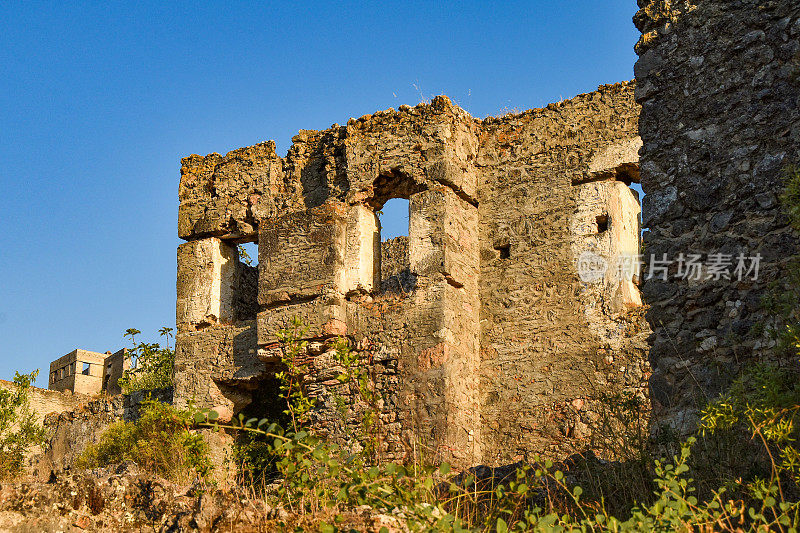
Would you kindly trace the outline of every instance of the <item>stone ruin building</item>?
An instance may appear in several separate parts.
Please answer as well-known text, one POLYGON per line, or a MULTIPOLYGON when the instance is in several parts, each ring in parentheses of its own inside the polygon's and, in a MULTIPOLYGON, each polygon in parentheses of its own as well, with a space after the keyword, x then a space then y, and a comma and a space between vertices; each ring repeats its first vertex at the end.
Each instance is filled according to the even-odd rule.
POLYGON ((653 428, 685 433, 695 426, 700 405, 722 392, 741 369, 764 359, 783 361, 763 325, 772 323, 761 302, 772 286, 783 282, 789 260, 800 248, 778 200, 786 167, 800 162, 800 8, 795 1, 641 0, 634 21, 643 34, 637 46, 636 82, 599 87, 598 91, 524 113, 477 121, 442 96, 429 104, 384 111, 320 131, 300 131, 284 158, 270 141, 227 153, 185 157, 181 170, 179 224, 178 274, 176 394, 231 416, 268 397, 276 361, 276 330, 292 315, 308 322, 312 369, 307 388, 320 399, 317 426, 333 434, 330 397, 336 384, 328 340, 344 335, 369 358, 385 402, 380 417, 388 435, 382 452, 391 457, 406 457, 416 445, 435 456, 462 464, 497 464, 534 454, 559 455, 591 446, 592 424, 598 418, 596 398, 607 392, 635 393, 652 405, 653 428), (610 268, 600 279, 582 280, 577 268, 586 250, 612 263, 639 250, 639 204, 629 185, 640 180, 644 190, 645 258, 669 259, 667 277, 626 276, 610 268), (704 276, 697 279, 680 278, 679 254, 761 257, 757 279, 704 276), (382 243, 377 212, 391 198, 409 199, 409 237, 382 243), (258 271, 237 259, 238 243, 258 242, 258 271))
MULTIPOLYGON (((761 303, 770 290, 790 290, 786 273, 800 245, 778 200, 786 168, 800 164, 800 5, 794 0, 639 0, 636 82, 615 84, 544 108, 479 121, 441 96, 426 104, 380 112, 320 131, 300 131, 284 158, 270 141, 221 155, 187 156, 181 166, 178 255, 175 402, 216 409, 224 418, 274 407, 279 347, 275 334, 288 318, 298 316, 308 324, 309 392, 319 400, 314 422, 319 431, 338 437, 333 394, 348 394, 338 382, 329 341, 343 335, 368 361, 381 396, 382 453, 388 458, 434 457, 462 465, 509 463, 537 453, 558 457, 591 447, 603 393, 630 393, 652 408, 653 429, 684 434, 694 428, 702 403, 722 392, 741 369, 763 360, 790 364, 796 357, 778 352, 767 330, 778 324, 761 303), (758 279, 707 276, 689 280, 678 275, 680 254, 761 256, 758 279), (589 280, 580 274, 586 251, 610 264, 638 252, 642 226, 646 256, 667 260, 667 277, 653 276, 647 264, 639 277, 610 268, 589 280), (378 211, 391 198, 409 199, 409 236, 383 242, 378 211), (238 244, 258 242, 258 267, 239 260, 238 244), (640 181, 645 193, 641 226, 639 200, 629 185, 640 181)), ((40 390, 34 396, 37 412, 64 412, 49 423, 54 436, 50 464, 69 464, 71 456, 126 409, 100 407, 85 399, 40 390)), ((100 364, 76 351, 51 369, 52 388, 104 388, 105 361, 85 375, 78 363, 100 364)))
POLYGON ((280 355, 276 333, 294 315, 306 322, 312 370, 306 387, 319 400, 317 427, 332 432, 333 388, 342 394, 328 341, 343 335, 369 360, 383 398, 384 454, 394 458, 410 457, 415 449, 462 464, 506 461, 537 452, 558 453, 585 440, 592 413, 591 399, 602 389, 642 391, 647 387, 646 336, 636 279, 620 277, 612 268, 600 283, 582 283, 575 266, 582 251, 591 250, 611 258, 638 253, 640 229, 638 196, 628 185, 639 180, 638 114, 633 83, 620 83, 543 109, 478 121, 444 97, 416 106, 384 111, 320 131, 300 131, 285 157, 277 156, 273 141, 235 150, 226 155, 190 156, 181 161, 179 236, 187 241, 178 247, 176 399, 215 409, 226 419, 276 394, 271 376, 280 355), (393 197, 409 199, 409 235, 382 243, 378 210, 393 197), (258 271, 238 259, 237 244, 258 242, 258 271))
POLYGON ((49 389, 62 392, 67 391, 79 394, 92 395, 104 392, 111 395, 121 394, 122 390, 118 383, 124 372, 130 368, 130 362, 127 356, 127 349, 121 349, 114 353, 108 352, 104 354, 81 349, 77 349, 51 363, 49 375, 49 389))

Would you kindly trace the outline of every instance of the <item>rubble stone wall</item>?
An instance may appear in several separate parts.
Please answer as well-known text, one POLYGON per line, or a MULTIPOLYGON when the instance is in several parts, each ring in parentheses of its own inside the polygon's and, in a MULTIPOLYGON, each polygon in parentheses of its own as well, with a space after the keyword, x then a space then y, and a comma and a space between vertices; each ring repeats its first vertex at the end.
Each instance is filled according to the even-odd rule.
MULTIPOLYGON (((91 399, 88 396, 69 392, 63 392, 35 387, 28 388, 29 407, 34 414, 38 423, 42 423, 47 415, 76 409, 80 406, 85 404, 91 399)), ((12 382, 0 380, 0 388, 8 390, 17 390, 17 385, 12 382)))
POLYGON ((666 282, 661 275, 645 281, 643 292, 650 309, 648 319, 656 331, 650 356, 655 370, 651 382, 653 404, 662 423, 681 433, 694 428, 699 407, 725 389, 735 374, 753 363, 773 357, 774 343, 764 329, 774 324, 761 303, 772 282, 785 283, 787 263, 800 248, 778 201, 784 169, 800 161, 800 5, 796 1, 712 0, 694 1, 640 0, 635 22, 643 34, 637 46, 636 97, 642 108, 640 128, 644 146, 641 153, 641 179, 644 192, 644 217, 646 254, 673 261, 666 282), (681 279, 677 273, 679 255, 700 254, 706 266, 711 253, 731 257, 730 279, 710 277, 706 268, 698 279, 681 279), (757 281, 749 274, 740 279, 735 274, 739 256, 762 256, 757 281))
MULTIPOLYGON (((31 387, 28 391, 29 406, 37 422, 45 428, 46 442, 42 447, 33 451, 28 459, 30 472, 43 479, 47 479, 52 471, 59 471, 74 467, 76 461, 89 444, 96 443, 107 428, 113 423, 119 421, 133 421, 138 420, 142 404, 147 400, 151 399, 165 403, 173 403, 173 389, 169 388, 152 391, 139 391, 129 395, 88 395, 31 387)), ((8 390, 17 390, 17 384, 0 379, 0 388, 8 390)))
POLYGON ((381 259, 380 268, 381 292, 393 292, 403 291, 407 292, 413 289, 414 279, 410 269, 409 244, 407 235, 381 242, 381 259))
POLYGON ((579 254, 590 251, 610 258, 611 242, 620 242, 622 232, 637 244, 629 253, 638 254, 638 204, 628 186, 618 179, 634 179, 638 160, 638 108, 633 99, 633 83, 602 87, 599 91, 541 109, 484 121, 476 164, 482 177, 479 199, 480 220, 481 384, 482 423, 484 430, 484 460, 494 462, 521 460, 533 450, 558 456, 586 447, 596 412, 593 401, 602 391, 619 390, 641 393, 647 382, 646 343, 647 327, 635 312, 641 302, 618 302, 619 280, 608 280, 595 284, 582 282, 575 268, 579 254), (612 208, 612 200, 620 193, 633 200, 628 211, 612 208), (598 218, 606 217, 605 228, 598 228, 598 218))
POLYGON ((123 396, 92 398, 72 409, 48 414, 43 421, 47 439, 40 453, 33 453, 31 471, 41 479, 48 479, 52 473, 74 468, 77 461, 89 445, 97 443, 105 430, 114 423, 123 419, 124 411, 124 401, 123 396))
POLYGON ((32 455, 30 471, 41 479, 48 479, 52 473, 74 468, 78 459, 90 445, 97 443, 108 427, 119 421, 134 422, 139 419, 142 405, 149 399, 165 403, 172 403, 174 391, 170 388, 151 391, 138 391, 128 395, 100 396, 90 397, 68 393, 52 392, 52 397, 61 396, 62 403, 58 404, 51 403, 46 412, 38 410, 38 399, 42 392, 49 393, 40 389, 32 389, 31 404, 38 412, 43 414, 41 421, 45 429, 46 441, 43 447, 32 455))

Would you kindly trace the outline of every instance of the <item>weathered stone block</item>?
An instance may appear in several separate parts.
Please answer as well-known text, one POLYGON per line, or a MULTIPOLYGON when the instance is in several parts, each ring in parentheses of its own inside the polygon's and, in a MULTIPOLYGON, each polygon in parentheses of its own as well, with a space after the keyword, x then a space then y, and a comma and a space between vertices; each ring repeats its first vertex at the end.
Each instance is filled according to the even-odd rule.
POLYGON ((640 219, 641 209, 637 193, 621 181, 605 180, 578 185, 579 204, 572 221, 573 245, 576 266, 581 279, 597 286, 604 306, 616 313, 643 305, 637 284, 641 279, 640 246, 640 219), (592 254, 598 260, 596 277, 590 274, 585 254, 592 254))
POLYGON ((262 376, 266 369, 256 355, 256 326, 254 320, 239 326, 211 326, 200 331, 179 333, 176 338, 175 373, 175 396, 177 405, 184 406, 191 401, 198 407, 215 408, 225 419, 249 404, 251 399, 244 386, 238 390, 230 385, 238 382, 243 384, 262 376))
MULTIPOLYGON (((437 96, 430 105, 420 105, 413 109, 403 107, 398 111, 391 109, 349 121, 345 132, 343 146, 344 158, 335 162, 337 170, 343 165, 342 172, 346 177, 348 186, 340 197, 351 204, 364 203, 378 209, 387 199, 400 197, 407 198, 416 192, 441 184, 455 189, 474 200, 476 199, 478 174, 475 170, 474 155, 477 150, 477 135, 478 127, 470 116, 443 96, 437 96)), ((340 185, 328 182, 328 190, 343 189, 340 185)))
POLYGON ((623 173, 636 182, 639 178, 639 151, 643 144, 641 138, 637 136, 624 141, 606 146, 596 152, 589 161, 586 179, 612 179, 623 173))
POLYGON ((410 202, 409 241, 409 255, 411 271, 418 275, 432 275, 438 272, 458 287, 470 284, 473 288, 477 285, 478 267, 477 255, 478 245, 478 223, 477 208, 462 199, 447 187, 439 187, 413 195, 410 202))
POLYGON ((331 202, 309 210, 291 213, 272 219, 262 219, 259 242, 259 304, 265 305, 318 296, 326 289, 344 293, 346 289, 345 251, 347 243, 348 209, 342 204, 331 202))
POLYGON ((229 152, 224 156, 215 153, 205 156, 193 155, 182 159, 180 188, 179 227, 179 236, 184 239, 214 236, 221 236, 241 238, 256 236, 258 218, 276 216, 281 196, 285 194, 282 161, 275 153, 275 144, 271 141, 229 152))
POLYGON ((444 157, 433 166, 428 168, 428 177, 455 189, 468 198, 474 203, 477 199, 478 191, 478 172, 475 166, 475 159, 478 149, 478 132, 473 120, 455 120, 452 124, 450 131, 446 133, 446 139, 444 151, 444 157))
POLYGON ((258 344, 262 346, 277 342, 276 332, 288 325, 293 317, 299 317, 308 329, 304 337, 309 339, 330 337, 347 334, 347 320, 344 297, 336 291, 326 291, 325 293, 309 301, 281 305, 263 310, 258 315, 258 344))

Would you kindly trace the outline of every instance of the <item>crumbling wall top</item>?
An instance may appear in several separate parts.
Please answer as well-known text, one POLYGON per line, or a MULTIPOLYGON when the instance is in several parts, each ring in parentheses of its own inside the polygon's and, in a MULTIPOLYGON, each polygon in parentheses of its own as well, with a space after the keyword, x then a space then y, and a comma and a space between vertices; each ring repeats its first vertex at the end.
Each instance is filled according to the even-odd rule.
POLYGON ((335 124, 323 131, 301 130, 294 138, 285 158, 278 156, 272 141, 232 151, 227 154, 191 155, 182 160, 180 191, 179 236, 187 240, 214 236, 239 241, 257 241, 257 221, 291 211, 298 211, 319 206, 331 198, 350 204, 364 203, 377 210, 390 197, 405 197, 439 183, 453 187, 462 195, 474 200, 477 184, 469 168, 476 148, 477 124, 468 113, 451 103, 447 97, 437 96, 431 103, 386 110, 349 120, 346 126, 335 124))

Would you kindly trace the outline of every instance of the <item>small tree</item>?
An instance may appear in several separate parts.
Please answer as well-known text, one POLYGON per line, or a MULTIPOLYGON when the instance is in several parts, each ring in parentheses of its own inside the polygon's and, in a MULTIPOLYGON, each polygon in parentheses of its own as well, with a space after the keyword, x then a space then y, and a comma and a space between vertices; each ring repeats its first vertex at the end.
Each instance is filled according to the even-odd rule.
POLYGON ((239 244, 238 249, 239 256, 241 261, 248 266, 253 266, 252 259, 243 245, 239 244))
POLYGON ((175 357, 175 349, 169 346, 172 335, 172 328, 164 327, 159 330, 160 335, 167 338, 167 347, 161 347, 159 343, 135 343, 135 335, 142 332, 132 328, 127 330, 124 336, 130 336, 133 346, 129 353, 132 368, 125 371, 119 380, 119 384, 125 394, 141 390, 153 390, 171 387, 174 385, 173 372, 175 357))
POLYGON ((29 374, 22 374, 16 373, 14 379, 14 387, 0 389, 0 479, 11 477, 19 474, 22 470, 25 456, 33 446, 44 444, 45 436, 43 427, 36 422, 35 415, 30 409, 29 396, 29 391, 37 376, 39 371, 37 370, 29 374))

